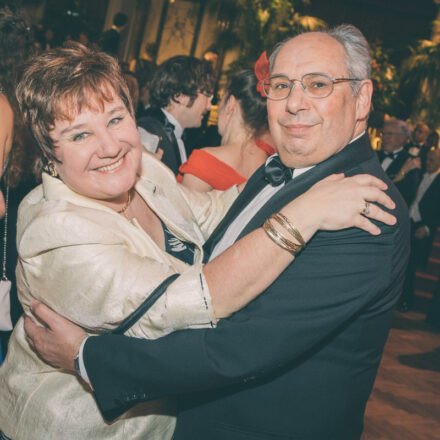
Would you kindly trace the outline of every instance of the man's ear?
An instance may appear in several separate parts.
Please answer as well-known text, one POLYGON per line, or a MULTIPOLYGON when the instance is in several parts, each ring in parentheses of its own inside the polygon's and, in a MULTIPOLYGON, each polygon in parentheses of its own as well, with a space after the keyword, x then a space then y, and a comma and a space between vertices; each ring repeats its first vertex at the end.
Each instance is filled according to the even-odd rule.
POLYGON ((364 120, 368 117, 371 107, 372 100, 373 86, 371 79, 367 79, 362 81, 361 86, 359 91, 356 97, 356 119, 360 121, 360 120, 364 120))
POLYGON ((190 97, 187 95, 182 94, 178 94, 174 96, 173 99, 176 103, 180 104, 186 107, 188 104, 190 100, 190 97))

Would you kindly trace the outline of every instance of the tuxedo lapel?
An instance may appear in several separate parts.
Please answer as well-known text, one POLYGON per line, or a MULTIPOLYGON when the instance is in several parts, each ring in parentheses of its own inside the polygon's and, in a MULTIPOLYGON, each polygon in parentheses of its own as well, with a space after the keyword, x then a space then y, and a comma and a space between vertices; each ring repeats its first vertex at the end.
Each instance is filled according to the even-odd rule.
POLYGON ((181 163, 180 153, 177 140, 174 134, 174 130, 169 130, 170 124, 165 114, 160 108, 150 107, 146 110, 145 116, 139 119, 138 124, 149 132, 159 136, 161 140, 159 146, 163 151, 162 163, 164 163, 176 174, 178 173, 178 169, 181 163))

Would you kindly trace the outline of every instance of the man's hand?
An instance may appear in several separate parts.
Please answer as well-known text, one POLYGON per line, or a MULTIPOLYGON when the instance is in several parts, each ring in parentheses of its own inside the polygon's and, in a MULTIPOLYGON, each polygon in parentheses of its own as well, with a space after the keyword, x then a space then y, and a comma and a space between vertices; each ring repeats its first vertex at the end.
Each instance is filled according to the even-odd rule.
POLYGON ((29 316, 25 318, 24 327, 30 344, 41 357, 52 366, 70 371, 75 373, 74 363, 74 359, 82 342, 87 336, 84 330, 56 313, 42 303, 38 302, 32 302, 31 308, 33 312, 48 328, 37 325, 29 316))

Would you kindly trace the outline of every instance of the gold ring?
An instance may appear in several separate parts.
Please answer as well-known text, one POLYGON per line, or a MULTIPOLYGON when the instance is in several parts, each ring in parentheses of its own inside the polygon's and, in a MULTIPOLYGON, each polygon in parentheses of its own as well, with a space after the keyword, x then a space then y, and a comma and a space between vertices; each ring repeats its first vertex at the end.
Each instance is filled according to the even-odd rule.
POLYGON ((370 204, 367 202, 365 202, 365 205, 361 212, 362 215, 369 215, 370 213, 370 204))

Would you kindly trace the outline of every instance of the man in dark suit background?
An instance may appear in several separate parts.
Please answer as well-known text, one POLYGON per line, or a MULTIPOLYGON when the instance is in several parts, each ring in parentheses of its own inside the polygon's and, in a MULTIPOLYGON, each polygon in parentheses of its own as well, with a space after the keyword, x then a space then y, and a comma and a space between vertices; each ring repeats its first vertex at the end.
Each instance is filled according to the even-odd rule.
POLYGON ((406 149, 421 158, 421 162, 422 172, 425 172, 427 154, 430 148, 429 142, 428 140, 431 134, 432 130, 426 123, 422 122, 418 122, 416 125, 406 146, 406 149))
POLYGON ((204 115, 210 110, 213 86, 213 75, 211 66, 208 62, 189 56, 175 56, 165 61, 157 68, 150 85, 150 107, 146 109, 143 116, 137 120, 138 125, 151 133, 160 137, 159 147, 164 151, 162 161, 177 175, 179 166, 186 161, 191 151, 189 146, 185 146, 182 136, 184 128, 200 127, 204 115))
POLYGON ((120 35, 126 26, 128 22, 128 18, 126 14, 120 12, 114 15, 112 27, 108 30, 104 32, 100 38, 99 43, 101 50, 117 58, 118 58, 119 47, 120 39, 120 35))
MULTIPOLYGON (((207 252, 213 258, 246 233, 260 227, 267 218, 318 181, 333 173, 357 174, 369 173, 388 181, 389 193, 396 203, 396 226, 380 225, 381 234, 373 237, 355 228, 331 232, 320 231, 275 282, 253 302, 229 318, 220 321, 216 330, 195 330, 178 332, 154 341, 133 339, 122 336, 102 336, 85 339, 82 333, 64 321, 50 321, 51 332, 37 328, 27 321, 27 328, 38 341, 37 348, 41 351, 46 342, 61 341, 63 362, 55 364, 72 368, 74 356, 82 342, 78 360, 86 369, 100 407, 106 417, 113 419, 136 403, 168 395, 179 395, 179 414, 174 439, 254 440, 259 439, 353 440, 361 437, 365 405, 371 391, 391 322, 393 310, 401 290, 408 253, 408 215, 403 200, 382 169, 369 143, 366 128, 371 101, 370 60, 368 43, 355 27, 344 25, 327 32, 301 34, 283 43, 271 56, 271 78, 265 82, 270 128, 282 164, 294 170, 281 172, 285 179, 268 185, 263 167, 256 172, 206 245, 207 252)), ((42 304, 33 311, 46 310, 42 304)))
POLYGON ((405 312, 412 308, 414 300, 414 281, 417 268, 426 266, 437 229, 440 225, 440 150, 436 149, 428 152, 426 159, 426 170, 423 175, 414 200, 410 207, 409 213, 411 220, 411 255, 407 271, 407 276, 405 281, 403 294, 398 308, 400 311, 405 312))
POLYGON ((384 122, 382 129, 382 148, 377 154, 382 167, 401 193, 408 206, 411 204, 414 199, 421 176, 421 164, 420 159, 411 156, 410 152, 405 147, 410 135, 410 130, 408 126, 404 121, 397 119, 392 119, 384 122))

